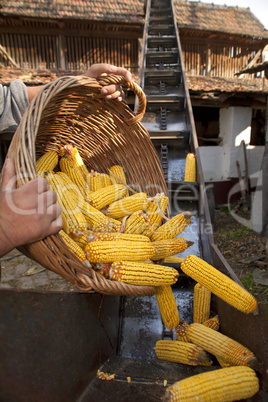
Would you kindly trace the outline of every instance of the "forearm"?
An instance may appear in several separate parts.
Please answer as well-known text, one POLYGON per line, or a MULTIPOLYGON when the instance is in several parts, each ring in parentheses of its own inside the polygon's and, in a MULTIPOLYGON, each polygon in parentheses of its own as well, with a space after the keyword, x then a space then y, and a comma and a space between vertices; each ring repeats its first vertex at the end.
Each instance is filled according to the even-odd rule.
POLYGON ((30 103, 34 98, 39 92, 43 87, 45 85, 40 85, 36 86, 27 86, 27 90, 29 101, 30 103))

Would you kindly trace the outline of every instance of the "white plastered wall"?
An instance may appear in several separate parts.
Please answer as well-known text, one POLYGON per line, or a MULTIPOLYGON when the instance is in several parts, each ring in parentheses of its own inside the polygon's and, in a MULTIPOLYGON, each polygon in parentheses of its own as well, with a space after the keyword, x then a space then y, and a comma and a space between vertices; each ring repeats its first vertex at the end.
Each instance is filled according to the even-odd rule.
MULTIPOLYGON (((222 140, 219 146, 200 146, 200 155, 204 174, 205 182, 222 181, 238 177, 236 162, 238 160, 241 170, 242 176, 245 177, 245 166, 242 140, 244 140, 246 147, 246 152, 248 167, 248 175, 251 180, 255 179, 255 184, 258 183, 257 187, 261 189, 262 180, 261 167, 264 151, 264 146, 253 146, 249 145, 251 133, 252 108, 242 107, 220 108, 220 118, 219 123, 220 131, 219 136, 222 140)), ((244 220, 237 216, 233 216, 244 224, 259 233, 262 229, 262 192, 257 190, 252 199, 251 218, 248 220, 244 220)), ((240 185, 238 184, 230 191, 229 196, 233 193, 240 192, 240 185)))
POLYGON ((250 177, 256 177, 260 169, 262 159, 264 150, 264 146, 253 146, 249 145, 251 132, 251 127, 252 109, 245 107, 220 108, 219 130, 220 128, 219 137, 221 140, 220 146, 200 146, 200 153, 204 176, 206 182, 215 181, 227 180, 231 178, 237 178, 238 174, 236 164, 237 160, 240 166, 243 177, 245 173, 245 167, 242 140, 245 141, 248 166, 248 173, 250 177))

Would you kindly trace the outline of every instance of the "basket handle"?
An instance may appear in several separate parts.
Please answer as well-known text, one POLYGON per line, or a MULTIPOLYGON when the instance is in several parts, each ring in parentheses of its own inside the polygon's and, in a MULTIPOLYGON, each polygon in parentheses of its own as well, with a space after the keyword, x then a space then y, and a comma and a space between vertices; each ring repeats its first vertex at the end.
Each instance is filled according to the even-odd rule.
POLYGON ((98 79, 99 84, 103 86, 106 86, 112 84, 121 85, 122 87, 126 87, 132 90, 137 95, 138 99, 138 109, 136 115, 132 118, 127 120, 126 123, 130 125, 133 124, 137 123, 141 121, 144 115, 146 108, 147 101, 146 98, 145 94, 142 89, 138 84, 133 81, 128 82, 123 76, 115 75, 107 75, 109 76, 104 76, 98 79))

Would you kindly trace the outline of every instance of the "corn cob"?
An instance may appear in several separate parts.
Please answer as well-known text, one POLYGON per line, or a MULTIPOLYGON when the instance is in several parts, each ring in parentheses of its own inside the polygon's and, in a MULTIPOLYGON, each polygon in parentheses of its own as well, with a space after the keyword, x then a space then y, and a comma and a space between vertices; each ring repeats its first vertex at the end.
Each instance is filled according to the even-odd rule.
POLYGON ((125 186, 121 184, 114 184, 103 188, 102 188, 90 194, 87 200, 92 206, 99 210, 101 210, 108 206, 108 205, 121 198, 126 196, 127 192, 127 190, 125 186))
POLYGON ((233 366, 231 364, 227 362, 222 358, 220 358, 220 357, 216 355, 216 358, 219 364, 222 368, 227 367, 233 366))
POLYGON ((154 232, 162 223, 163 219, 167 219, 165 216, 165 212, 168 206, 169 200, 164 194, 160 193, 156 194, 151 200, 148 200, 146 208, 146 214, 148 217, 149 226, 145 229, 144 234, 151 238, 154 232))
POLYGON ((172 218, 166 222, 157 229, 155 231, 151 238, 152 241, 154 241, 174 238, 175 237, 183 231, 184 231, 191 221, 191 213, 187 211, 176 215, 172 218))
POLYGON ((101 178, 101 181, 102 187, 106 187, 112 184, 111 180, 109 175, 104 173, 102 173, 100 174, 101 178))
POLYGON ((109 233, 99 232, 89 231, 87 234, 87 243, 91 242, 92 241, 105 241, 116 240, 120 241, 121 240, 125 240, 134 242, 138 241, 139 242, 141 241, 150 242, 149 238, 143 235, 130 234, 122 233, 116 232, 118 233, 109 233))
POLYGON ((70 145, 64 145, 66 146, 60 148, 60 157, 64 157, 73 162, 73 167, 82 174, 82 175, 85 181, 89 172, 84 162, 79 153, 78 149, 69 144, 70 145))
POLYGON ((37 176, 40 177, 44 177, 45 172, 51 172, 54 170, 58 163, 59 157, 57 152, 55 151, 49 151, 44 154, 37 160, 36 165, 37 176))
POLYGON ((196 180, 196 159, 195 154, 192 153, 188 153, 186 157, 185 168, 185 172, 184 181, 193 182, 197 181, 196 180))
POLYGON ((147 196, 147 194, 141 192, 121 199, 114 202, 109 205, 107 209, 106 216, 111 217, 117 219, 124 218, 122 217, 130 215, 133 213, 140 210, 143 210, 146 204, 147 196))
POLYGON ((207 366, 212 366, 212 361, 204 350, 200 347, 191 343, 187 342, 168 340, 158 340, 154 348, 157 358, 161 360, 184 364, 194 366, 200 365, 207 366))
POLYGON ((112 184, 120 184, 127 185, 127 183, 124 170, 122 166, 118 165, 113 165, 110 169, 109 173, 112 184))
POLYGON ((60 159, 59 163, 61 171, 68 175, 70 178, 79 188, 84 197, 88 197, 89 195, 89 189, 84 176, 77 162, 75 157, 71 156, 70 155, 69 153, 65 152, 63 156, 60 159))
POLYGON ((76 257, 87 265, 88 265, 88 262, 86 258, 85 253, 81 247, 67 234, 63 231, 65 230, 60 230, 59 233, 60 236, 64 242, 68 247, 70 250, 76 257))
POLYGON ((132 242, 124 240, 113 240, 109 241, 97 241, 88 243, 85 249, 87 259, 92 262, 109 262, 125 260, 130 261, 139 261, 152 258, 151 257, 154 253, 154 249, 152 245, 148 242, 132 242))
POLYGON ((101 176, 97 171, 91 170, 87 176, 86 178, 86 182, 88 186, 90 192, 94 192, 102 188, 103 189, 101 176))
POLYGON ((78 245, 83 249, 84 249, 87 244, 92 241, 98 241, 125 240, 134 242, 137 241, 141 241, 150 242, 149 238, 143 235, 127 234, 116 232, 96 232, 89 230, 87 232, 75 240, 78 245))
MULTIPOLYGON (((142 232, 142 234, 146 236, 147 236, 150 240, 155 230, 152 224, 151 226, 148 221, 144 226, 142 232)), ((147 219, 147 215, 145 214, 144 213, 145 220, 147 219)))
POLYGON ((195 344, 201 346, 205 350, 210 353, 216 356, 216 355, 233 365, 239 366, 248 366, 253 367, 257 362, 257 360, 253 353, 243 345, 221 333, 203 325, 204 324, 194 323, 186 327, 186 336, 189 341, 195 344))
POLYGON ((109 217, 107 217, 110 223, 110 224, 114 230, 112 231, 115 232, 122 232, 122 222, 119 220, 109 217))
POLYGON ((186 332, 186 328, 187 328, 189 324, 188 324, 184 321, 182 322, 180 322, 178 326, 175 328, 177 339, 178 341, 182 341, 186 342, 190 341, 187 338, 186 332))
POLYGON ((204 322, 202 324, 214 330, 218 331, 219 329, 220 324, 219 321, 219 317, 217 316, 213 316, 215 317, 210 318, 204 322))
POLYGON ((85 247, 88 243, 87 235, 89 231, 87 231, 89 230, 85 231, 85 233, 78 237, 74 239, 74 240, 78 246, 84 250, 85 247))
POLYGON ((168 263, 181 264, 185 259, 185 258, 174 256, 168 256, 170 257, 165 257, 164 261, 162 262, 164 263, 168 263))
POLYGON ((202 323, 210 318, 210 314, 211 292, 210 290, 209 290, 204 286, 199 283, 197 283, 194 287, 193 308, 193 322, 202 323))
POLYGON ((80 208, 83 206, 84 202, 84 198, 80 191, 79 187, 76 185, 66 173, 59 171, 55 173, 55 177, 57 180, 58 185, 61 185, 63 197, 69 197, 73 198, 73 202, 80 208))
POLYGON ((110 279, 117 281, 121 281, 130 284, 134 285, 147 286, 159 286, 170 285, 174 284, 177 280, 178 276, 178 271, 170 267, 155 264, 132 261, 122 261, 120 262, 113 262, 111 265, 110 275, 110 279))
POLYGON ((181 268, 183 272, 204 286, 217 296, 238 309, 246 313, 250 313, 256 309, 257 305, 256 299, 248 292, 244 288, 209 264, 195 255, 189 255, 181 265, 181 268))
POLYGON ((194 243, 183 238, 174 238, 172 239, 168 239, 156 241, 152 242, 153 245, 155 249, 155 254, 151 259, 154 261, 166 258, 167 257, 181 252, 185 250, 193 244, 194 243))
POLYGON ((102 212, 97 209, 89 204, 88 202, 84 201, 81 211, 87 222, 89 228, 94 231, 99 232, 117 232, 120 230, 121 226, 121 222, 119 221, 114 220, 105 216, 102 212))
POLYGON ((250 398, 259 391, 259 381, 253 369, 246 367, 230 367, 206 372, 189 377, 177 382, 166 389, 164 401, 183 402, 209 401, 218 402, 229 402, 237 400, 242 400, 250 398))
POLYGON ((179 325, 180 319, 179 313, 177 305, 171 286, 167 285, 169 286, 160 286, 156 288, 156 297, 158 304, 162 320, 164 324, 167 328, 171 330, 179 325))
POLYGON ((147 202, 146 215, 147 213, 148 217, 149 223, 156 229, 162 222, 163 216, 168 206, 169 201, 168 197, 161 193, 158 193, 157 195, 147 202))
POLYGON ((86 231, 88 226, 86 221, 78 206, 76 201, 73 197, 69 197, 64 194, 62 190, 62 184, 61 180, 59 180, 57 175, 53 173, 47 173, 46 178, 50 184, 52 190, 55 191, 58 197, 57 201, 61 207, 62 211, 61 215, 63 222, 63 228, 66 233, 75 237, 79 236, 85 231, 86 231))
POLYGON ((148 222, 148 218, 146 214, 141 210, 136 212, 135 212, 128 217, 122 225, 124 233, 137 234, 143 234, 148 227, 149 226, 148 222))

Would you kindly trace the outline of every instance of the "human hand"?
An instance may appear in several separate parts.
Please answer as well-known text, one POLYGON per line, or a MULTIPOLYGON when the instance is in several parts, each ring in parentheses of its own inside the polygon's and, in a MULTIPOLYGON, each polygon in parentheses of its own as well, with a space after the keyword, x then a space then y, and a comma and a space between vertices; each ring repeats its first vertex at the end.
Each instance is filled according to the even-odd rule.
POLYGON ((56 233, 62 228, 61 207, 56 203, 57 199, 56 193, 50 190, 49 182, 43 178, 37 178, 30 181, 21 187, 16 189, 15 182, 15 169, 14 162, 8 158, 5 163, 3 170, 3 175, 2 184, 0 190, 0 256, 4 255, 14 248, 39 240, 45 237, 56 233))
MULTIPOLYGON (((99 78, 99 77, 111 74, 119 75, 123 76, 128 83, 132 80, 132 76, 130 72, 126 69, 121 67, 117 67, 113 65, 104 63, 99 63, 97 64, 93 64, 87 71, 84 75, 93 78, 99 78)), ((117 99, 120 101, 126 96, 120 85, 110 84, 112 85, 105 86, 101 89, 101 93, 104 95, 106 99, 117 99)))

